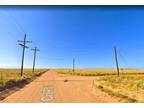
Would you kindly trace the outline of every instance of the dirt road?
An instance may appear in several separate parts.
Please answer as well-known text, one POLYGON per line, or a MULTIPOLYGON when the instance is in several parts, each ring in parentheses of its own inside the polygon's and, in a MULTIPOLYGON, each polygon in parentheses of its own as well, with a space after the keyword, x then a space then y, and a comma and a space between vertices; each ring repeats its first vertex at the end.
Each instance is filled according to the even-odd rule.
POLYGON ((6 98, 2 101, 0 102, 17 103, 41 103, 56 102, 64 102, 62 103, 68 102, 72 103, 73 102, 87 102, 85 103, 92 102, 102 103, 109 102, 118 102, 118 100, 103 92, 93 86, 93 81, 96 77, 77 76, 66 75, 58 74, 52 70, 50 70, 23 88, 18 91, 17 91, 6 98))

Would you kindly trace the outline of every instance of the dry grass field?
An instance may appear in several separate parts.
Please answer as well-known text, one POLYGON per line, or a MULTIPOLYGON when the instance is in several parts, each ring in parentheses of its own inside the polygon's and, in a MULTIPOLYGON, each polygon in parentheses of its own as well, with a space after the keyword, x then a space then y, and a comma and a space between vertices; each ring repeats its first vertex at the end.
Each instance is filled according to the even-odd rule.
MULTIPOLYGON (((14 93, 14 94, 3 100, 5 102, 19 102, 19 101, 19 99, 23 99, 20 102, 40 102, 42 101, 36 98, 38 97, 42 97, 42 93, 43 85, 50 85, 55 88, 54 89, 55 96, 53 101, 51 102, 132 102, 130 103, 137 102, 144 102, 144 70, 121 69, 120 72, 120 76, 118 77, 115 69, 76 69, 74 72, 70 69, 51 69, 44 74, 36 80, 29 84, 20 91, 14 93), (21 95, 25 96, 25 98, 21 98, 21 95), (27 95, 27 91, 32 91, 28 93, 27 95)), ((10 69, 6 70, 6 69, 2 70, 1 68, 2 75, 1 86, 11 85, 14 81, 14 83, 21 80, 29 78, 32 78, 33 75, 31 69, 25 69, 24 72, 24 76, 20 78, 20 70, 16 69, 10 69)), ((37 75, 46 71, 42 69, 38 70, 36 70, 35 74, 37 75)))
MULTIPOLYGON (((118 72, 114 69, 76 69, 73 73, 72 69, 55 69, 55 71, 61 74, 69 74, 73 75, 88 76, 99 76, 112 75, 116 75, 117 73, 118 72)), ((129 69, 120 69, 120 75, 144 75, 144 70, 129 69)))
POLYGON ((45 72, 46 69, 36 69, 34 74, 33 75, 32 69, 24 69, 23 75, 21 78, 20 73, 20 69, 0 69, 0 89, 4 89, 2 88, 9 85, 11 85, 17 82, 25 79, 29 79, 33 77, 31 76, 42 74, 44 72, 45 72))
POLYGON ((69 74, 73 75, 88 76, 98 76, 95 79, 93 84, 98 88, 112 96, 120 97, 122 102, 144 102, 144 70, 135 70, 121 69, 120 72, 120 77, 117 76, 117 74, 116 70, 112 69, 94 69, 96 70, 90 69, 84 69, 86 70, 79 69, 74 72, 72 70, 64 69, 55 70, 55 71, 61 74, 69 74))
POLYGON ((94 85, 95 85, 106 92, 107 92, 112 95, 121 96, 123 98, 128 98, 132 100, 132 101, 139 102, 144 102, 144 76, 129 76, 113 77, 115 76, 107 77, 106 76, 101 78, 100 77, 94 80, 94 85))

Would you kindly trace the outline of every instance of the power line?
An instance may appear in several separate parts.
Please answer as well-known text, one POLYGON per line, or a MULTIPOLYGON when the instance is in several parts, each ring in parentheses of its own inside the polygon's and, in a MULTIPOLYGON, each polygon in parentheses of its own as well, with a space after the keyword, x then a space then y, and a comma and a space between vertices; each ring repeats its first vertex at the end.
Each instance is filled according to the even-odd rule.
POLYGON ((119 56, 127 68, 128 67, 129 67, 128 63, 127 63, 125 58, 124 57, 121 52, 119 52, 119 56))
POLYGON ((13 14, 9 11, 7 11, 8 14, 11 18, 21 30, 24 34, 26 32, 22 26, 21 25, 13 14))
MULTIPOLYGON (((7 11, 5 11, 7 14, 8 17, 4 17, 7 18, 7 21, 6 21, 6 19, 3 20, 3 21, 6 21, 5 23, 7 22, 8 25, 10 26, 10 28, 14 28, 14 25, 17 25, 18 24, 12 23, 11 21, 13 21, 14 22, 14 20, 12 20, 10 21, 9 19, 12 19, 11 16, 8 13, 7 11), (9 17, 9 18, 8 18, 9 17)), ((15 34, 12 33, 12 31, 9 31, 13 29, 7 29, 7 32, 10 36, 15 34)), ((20 29, 18 26, 16 27, 17 28, 15 33, 17 33, 20 29)), ((21 33, 20 31, 19 33, 21 33)), ((2 19, 1 19, 2 20, 2 19)), ((5 27, 5 26, 4 27, 5 27)))
POLYGON ((64 59, 58 58, 47 58, 47 60, 56 61, 64 61, 64 59))

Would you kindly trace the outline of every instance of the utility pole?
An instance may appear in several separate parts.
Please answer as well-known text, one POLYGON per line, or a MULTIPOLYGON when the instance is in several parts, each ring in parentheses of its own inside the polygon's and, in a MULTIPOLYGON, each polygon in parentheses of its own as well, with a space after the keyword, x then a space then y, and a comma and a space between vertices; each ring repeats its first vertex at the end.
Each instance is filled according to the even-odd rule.
POLYGON ((24 62, 25 52, 25 48, 29 48, 30 47, 26 46, 26 43, 32 43, 32 41, 27 41, 26 39, 26 35, 25 33, 24 40, 23 41, 19 40, 17 41, 19 42, 18 45, 22 46, 23 50, 22 54, 22 58, 21 71, 21 76, 23 76, 23 70, 24 62))
POLYGON ((1 70, 1 75, 0 79, 2 82, 2 86, 3 84, 3 72, 1 70))
POLYGON ((75 58, 73 58, 73 72, 75 72, 75 58))
POLYGON ((119 69, 118 60, 117 53, 117 49, 118 48, 114 47, 115 58, 117 70, 117 74, 119 78, 119 69))
POLYGON ((3 80, 2 71, 1 74, 0 80, 2 81, 3 80))
POLYGON ((32 71, 34 75, 35 63, 37 51, 41 51, 38 49, 37 48, 37 47, 34 48, 30 50, 34 51, 34 55, 33 64, 33 70, 32 71))

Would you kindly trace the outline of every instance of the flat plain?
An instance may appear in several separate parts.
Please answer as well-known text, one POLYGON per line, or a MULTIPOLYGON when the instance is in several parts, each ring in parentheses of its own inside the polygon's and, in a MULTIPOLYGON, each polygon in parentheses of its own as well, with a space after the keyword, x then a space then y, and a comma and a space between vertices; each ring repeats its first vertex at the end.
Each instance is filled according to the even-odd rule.
MULTIPOLYGON (((144 70, 122 69, 120 70, 120 74, 119 78, 117 75, 117 71, 114 69, 76 69, 73 73, 73 69, 52 69, 47 71, 30 83, 26 85, 26 86, 7 97, 0 102, 37 102, 47 103, 52 102, 67 102, 74 103, 72 102, 80 103, 78 102, 90 103, 88 102, 97 103, 119 103, 117 102, 135 103, 144 102, 144 89, 144 70), (52 89, 52 93, 50 94, 46 94, 44 92, 45 87, 51 87, 52 89), (52 96, 51 99, 49 95, 53 95, 52 96)), ((28 73, 27 77, 32 76, 31 71, 32 70, 26 71, 25 69, 25 74, 28 72, 28 73)), ((38 70, 37 69, 38 73, 43 71, 45 70, 38 70)), ((46 90, 48 89, 50 88, 46 88, 46 90)))

